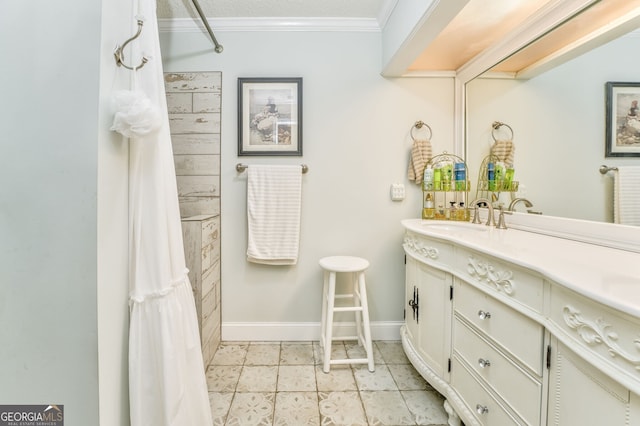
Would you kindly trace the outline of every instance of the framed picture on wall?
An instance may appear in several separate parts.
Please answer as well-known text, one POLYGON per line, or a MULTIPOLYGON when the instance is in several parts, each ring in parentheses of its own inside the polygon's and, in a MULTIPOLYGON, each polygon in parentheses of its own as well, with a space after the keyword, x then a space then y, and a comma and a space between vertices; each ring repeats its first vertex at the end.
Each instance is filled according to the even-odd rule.
POLYGON ((258 155, 285 156, 302 156, 302 78, 238 78, 238 156, 258 155))
POLYGON ((606 82, 606 138, 605 157, 640 156, 640 83, 632 82, 606 82))

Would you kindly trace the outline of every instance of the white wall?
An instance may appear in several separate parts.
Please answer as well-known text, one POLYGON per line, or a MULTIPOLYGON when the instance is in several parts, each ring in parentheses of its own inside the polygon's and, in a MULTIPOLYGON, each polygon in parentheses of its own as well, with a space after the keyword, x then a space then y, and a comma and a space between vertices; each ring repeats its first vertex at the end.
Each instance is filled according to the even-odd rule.
POLYGON ((421 118, 433 128, 434 151, 453 150, 453 81, 449 79, 420 79, 386 80, 379 75, 381 60, 380 32, 263 32, 221 32, 216 35, 224 47, 222 55, 215 54, 204 34, 178 33, 164 34, 161 38, 166 71, 220 70, 223 74, 221 171, 222 239, 222 295, 223 339, 250 338, 310 338, 309 333, 320 320, 322 274, 317 262, 323 255, 346 254, 362 256, 372 262, 367 276, 372 322, 398 324, 403 318, 404 280, 401 218, 418 217, 421 210, 421 191, 406 179, 411 140, 408 132, 415 121, 421 118), (246 174, 236 174, 236 162, 308 164, 310 171, 304 177, 300 257, 297 265, 289 267, 262 266, 246 262, 246 174), (303 111, 304 115, 303 158, 237 157, 237 77, 299 76, 304 78, 303 111), (391 202, 388 189, 394 181, 407 185, 407 198, 402 202, 391 202))
POLYGON ((136 25, 131 0, 109 0, 102 3, 102 26, 98 137, 98 203, 97 207, 98 227, 98 273, 97 277, 99 386, 100 422, 101 426, 124 426, 129 424, 128 361, 128 329, 129 325, 128 286, 128 143, 118 134, 109 130, 113 120, 111 97, 115 90, 131 88, 131 72, 114 64, 113 51, 116 45, 120 45, 135 32, 136 25))
POLYGON ((549 215, 612 222, 612 176, 601 176, 597 169, 602 163, 610 166, 637 163, 637 158, 605 158, 605 82, 610 81, 638 81, 637 60, 633 54, 640 46, 640 35, 632 33, 577 58, 530 80, 519 81, 486 79, 477 79, 468 85, 468 148, 469 162, 474 180, 482 158, 488 154, 491 142, 491 123, 497 120, 508 124, 514 129, 516 179, 526 186, 523 194, 534 203, 534 209, 549 215))
POLYGON ((96 286, 97 264, 97 132, 101 1, 74 0, 62 7, 54 2, 0 2, 0 52, 4 61, 0 71, 3 86, 0 104, 1 153, 0 160, 0 362, 0 402, 20 404, 64 404, 66 422, 71 425, 95 425, 98 409, 98 375, 96 286))
POLYGON ((127 361, 128 310, 127 303, 127 180, 128 160, 127 147, 109 129, 111 118, 109 99, 113 90, 129 86, 130 73, 117 72, 113 59, 113 48, 131 35, 134 24, 130 0, 91 1, 81 0, 62 8, 51 2, 0 2, 0 52, 5 60, 0 71, 4 87, 0 105, 1 146, 0 169, 0 306, 0 402, 20 404, 63 403, 68 424, 120 426, 128 424, 127 361))

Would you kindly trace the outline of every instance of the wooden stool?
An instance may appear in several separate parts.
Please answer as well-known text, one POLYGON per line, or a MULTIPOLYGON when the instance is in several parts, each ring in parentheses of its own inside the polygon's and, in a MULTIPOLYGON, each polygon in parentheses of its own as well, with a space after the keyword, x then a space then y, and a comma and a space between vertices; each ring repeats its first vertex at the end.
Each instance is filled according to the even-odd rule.
POLYGON ((319 264, 324 270, 323 299, 320 344, 323 349, 323 371, 328 374, 331 364, 338 364, 367 363, 369 372, 375 371, 373 355, 364 271, 369 267, 369 262, 363 258, 348 256, 332 256, 320 259, 319 264), (352 359, 331 359, 332 340, 357 340, 365 349, 367 357, 352 359), (352 336, 333 336, 333 320, 335 312, 355 312, 356 334, 352 336), (352 283, 352 293, 346 294, 336 294, 336 277, 337 273, 350 273, 352 283), (336 299, 350 299, 354 302, 348 306, 335 306, 336 299))

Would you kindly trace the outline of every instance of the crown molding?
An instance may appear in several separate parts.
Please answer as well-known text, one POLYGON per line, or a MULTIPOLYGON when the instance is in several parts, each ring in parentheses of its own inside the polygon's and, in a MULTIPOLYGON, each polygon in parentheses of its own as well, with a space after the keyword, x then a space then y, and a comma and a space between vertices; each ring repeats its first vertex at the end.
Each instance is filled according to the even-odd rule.
MULTIPOLYGON (((373 18, 215 18, 207 20, 215 32, 235 31, 242 32, 265 31, 331 31, 380 32, 381 29, 377 19, 373 18)), ((170 19, 158 19, 158 28, 160 32, 199 32, 205 29, 200 19, 184 18, 172 18, 170 19)))

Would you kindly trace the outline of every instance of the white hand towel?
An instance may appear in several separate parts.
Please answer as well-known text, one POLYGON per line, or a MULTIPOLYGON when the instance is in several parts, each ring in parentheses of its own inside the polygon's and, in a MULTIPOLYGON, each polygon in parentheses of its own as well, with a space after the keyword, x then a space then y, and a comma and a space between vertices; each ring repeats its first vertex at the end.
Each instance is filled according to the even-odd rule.
POLYGON ((620 224, 640 226, 640 166, 625 166, 623 167, 618 167, 614 182, 614 222, 620 224))
POLYGON ((276 265, 292 265, 297 263, 299 246, 302 172, 300 166, 276 165, 249 165, 248 170, 247 193, 248 235, 247 260, 256 263, 276 265))

